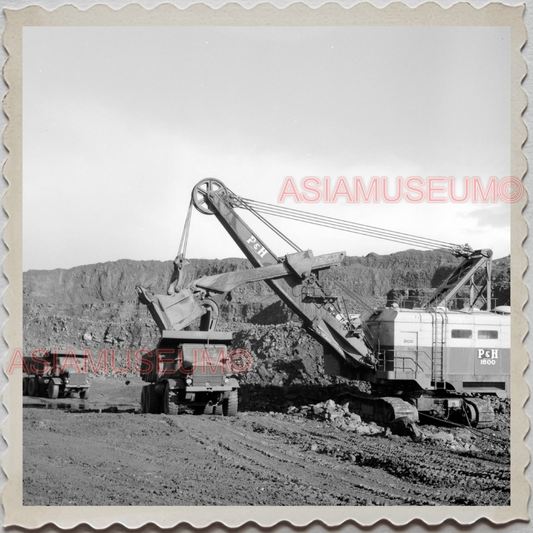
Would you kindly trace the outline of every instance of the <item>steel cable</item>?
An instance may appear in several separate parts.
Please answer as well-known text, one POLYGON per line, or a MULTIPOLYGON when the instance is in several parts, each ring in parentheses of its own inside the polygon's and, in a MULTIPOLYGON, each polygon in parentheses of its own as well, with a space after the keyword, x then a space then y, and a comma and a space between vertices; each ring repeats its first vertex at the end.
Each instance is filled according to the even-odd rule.
POLYGON ((289 208, 282 206, 278 206, 248 199, 242 199, 245 207, 249 209, 250 207, 259 212, 288 219, 359 234, 377 238, 430 249, 441 248, 452 250, 456 249, 457 245, 447 242, 384 229, 325 216, 310 213, 289 208))
POLYGON ((272 209, 292 213, 298 215, 303 215, 309 218, 320 219, 334 222, 345 223, 364 229, 381 232, 392 235, 410 238, 442 246, 456 246, 455 244, 419 236, 371 226, 367 225, 334 218, 301 211, 283 206, 271 204, 254 200, 244 199, 247 203, 272 209))
POLYGON ((252 213, 268 227, 288 244, 298 252, 303 250, 294 243, 272 224, 261 215, 251 206, 247 205, 247 209, 252 213))
POLYGON ((186 255, 186 250, 188 242, 188 238, 189 234, 193 203, 192 199, 191 199, 184 226, 181 238, 178 252, 178 256, 182 254, 184 258, 186 255))

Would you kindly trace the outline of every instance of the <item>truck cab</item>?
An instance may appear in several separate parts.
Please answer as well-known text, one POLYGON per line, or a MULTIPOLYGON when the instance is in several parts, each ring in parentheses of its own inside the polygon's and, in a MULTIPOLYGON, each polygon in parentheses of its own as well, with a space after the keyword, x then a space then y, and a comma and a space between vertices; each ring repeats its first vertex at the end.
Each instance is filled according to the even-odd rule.
POLYGON ((87 375, 86 355, 83 351, 57 349, 38 353, 28 357, 24 357, 23 386, 23 395, 32 396, 41 396, 53 399, 61 397, 69 397, 76 392, 82 400, 88 398, 90 385, 87 375))

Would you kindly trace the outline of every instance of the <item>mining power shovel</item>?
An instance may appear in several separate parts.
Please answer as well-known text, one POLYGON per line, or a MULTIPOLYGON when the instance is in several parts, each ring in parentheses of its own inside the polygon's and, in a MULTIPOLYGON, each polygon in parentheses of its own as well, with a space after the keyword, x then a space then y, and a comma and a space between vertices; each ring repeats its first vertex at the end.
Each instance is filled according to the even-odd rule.
MULTIPOLYGON (((148 307, 162 334, 158 347, 174 350, 175 360, 170 366, 176 370, 180 351, 185 355, 195 349, 211 349, 215 340, 226 348, 231 342, 231 335, 215 331, 221 303, 229 292, 246 283, 264 281, 301 320, 303 327, 324 347, 324 369, 326 373, 371 383, 374 395, 351 394, 351 407, 365 419, 385 424, 401 417, 417 422, 419 412, 440 418, 459 420, 472 426, 487 427, 494 422, 494 414, 488 402, 471 395, 477 393, 490 393, 505 397, 509 391, 510 343, 510 318, 508 308, 491 309, 490 250, 473 250, 467 245, 458 245, 310 214, 283 207, 241 198, 216 179, 207 178, 194 187, 179 251, 167 295, 153 295, 138 287, 139 298, 148 307), (263 214, 276 216, 431 249, 444 249, 464 259, 421 308, 409 309, 389 308, 369 309, 357 320, 348 313, 344 297, 361 301, 354 293, 337 282, 325 280, 328 268, 340 264, 345 256, 344 251, 315 257, 310 250, 303 251, 264 218, 263 214), (185 254, 192 207, 203 214, 215 216, 251 263, 253 269, 204 277, 187 283, 185 274, 188 263, 185 254), (278 258, 237 213, 236 209, 246 209, 295 249, 295 253, 278 258), (452 310, 453 299, 469 286, 469 303, 461 310, 452 310), (187 332, 182 329, 190 325, 200 318, 199 331, 187 332), (483 312, 475 305, 486 306, 483 312)), ((197 388, 201 380, 197 373, 186 375, 176 372, 171 383, 159 373, 148 374, 144 379, 151 382, 146 391, 148 411, 189 400, 198 411, 235 413, 237 380, 226 375, 213 390, 213 379, 205 380, 212 390, 190 389, 191 381, 197 388)))
MULTIPOLYGON (((147 306, 162 334, 156 351, 172 350, 170 367, 175 370, 170 385, 168 376, 171 370, 167 365, 167 376, 155 371, 143 374, 143 379, 150 382, 142 398, 143 408, 146 412, 167 411, 185 400, 198 411, 211 412, 230 398, 225 390, 196 390, 199 377, 197 372, 186 376, 179 373, 180 357, 187 359, 187 353, 193 350, 205 350, 216 337, 220 344, 229 334, 215 331, 221 304, 229 292, 246 283, 265 281, 287 306, 301 318, 307 331, 320 342, 330 356, 324 360, 331 367, 330 373, 348 375, 355 379, 363 379, 375 373, 377 362, 363 329, 339 320, 336 305, 338 298, 334 290, 321 281, 321 273, 333 266, 339 265, 345 256, 344 252, 314 256, 313 251, 300 251, 278 258, 234 211, 233 204, 239 200, 217 180, 204 180, 193 189, 191 206, 206 214, 215 214, 255 268, 204 277, 185 284, 185 270, 188 263, 180 249, 167 294, 150 294, 145 288, 137 287, 139 300, 147 306), (200 330, 193 332, 182 330, 200 318, 200 330), (190 382, 194 382, 195 390, 191 390, 190 382)), ((416 409, 406 402, 394 397, 389 404, 373 399, 370 411, 379 410, 374 419, 408 416, 413 420, 417 419, 416 409)), ((232 392, 236 392, 237 382, 231 381, 232 392)), ((216 350, 222 350, 223 346, 217 345, 216 350)))

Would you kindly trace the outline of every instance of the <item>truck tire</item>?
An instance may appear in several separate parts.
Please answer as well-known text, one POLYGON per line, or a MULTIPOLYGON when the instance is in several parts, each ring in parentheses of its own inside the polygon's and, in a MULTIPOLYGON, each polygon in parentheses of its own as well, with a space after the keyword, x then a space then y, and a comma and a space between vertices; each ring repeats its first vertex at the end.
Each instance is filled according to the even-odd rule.
POLYGON ((48 398, 53 399, 57 399, 59 395, 59 385, 58 385, 52 380, 50 380, 48 384, 47 392, 48 398))
POLYGON ((25 377, 23 379, 22 388, 22 392, 23 396, 27 396, 28 394, 28 390, 29 378, 25 377))
POLYGON ((179 415, 179 406, 174 401, 174 395, 171 391, 169 381, 165 382, 162 403, 162 413, 169 415, 179 415))
POLYGON ((147 386, 143 386, 142 388, 141 397, 141 402, 140 400, 141 406, 141 413, 143 413, 143 414, 147 412, 146 407, 146 392, 147 386))
POLYGON ((146 412, 150 414, 160 414, 162 409, 162 404, 160 396, 157 394, 156 389, 154 383, 146 387, 145 399, 146 405, 146 412))
POLYGON ((238 409, 238 390, 232 390, 229 394, 229 398, 223 401, 223 416, 236 416, 238 409))
POLYGON ((84 389, 79 392, 79 395, 80 399, 87 399, 89 396, 89 391, 88 389, 84 389))
POLYGON ((219 403, 215 405, 214 414, 218 416, 223 416, 223 404, 221 403, 219 403))
POLYGON ((29 379, 28 386, 28 392, 29 396, 35 397, 38 396, 39 390, 39 384, 37 380, 38 379, 33 377, 29 379))

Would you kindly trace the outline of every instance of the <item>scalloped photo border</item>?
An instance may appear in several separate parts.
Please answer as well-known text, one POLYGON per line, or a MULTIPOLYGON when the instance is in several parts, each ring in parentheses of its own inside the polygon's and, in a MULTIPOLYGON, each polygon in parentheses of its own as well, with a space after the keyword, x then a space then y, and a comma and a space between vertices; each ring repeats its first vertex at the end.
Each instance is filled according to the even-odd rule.
MULTIPOLYGON (((15 349, 22 345, 22 35, 25 26, 266 26, 503 26, 511 28, 511 175, 523 180, 527 169, 527 161, 522 149, 528 133, 521 116, 528 102, 521 83, 526 74, 526 64, 520 52, 527 39, 523 17, 525 6, 513 7, 500 4, 491 4, 479 9, 464 3, 445 9, 434 3, 427 3, 413 9, 397 2, 381 9, 366 3, 346 9, 336 4, 327 4, 314 10, 303 4, 294 4, 282 10, 265 3, 248 10, 234 3, 215 10, 204 5, 195 5, 183 10, 167 3, 149 11, 138 5, 129 5, 117 11, 101 4, 84 11, 72 6, 65 6, 49 12, 37 5, 18 10, 5 9, 6 25, 3 42, 8 54, 3 74, 9 90, 2 106, 9 120, 3 139, 9 154, 3 171, 9 187, 2 200, 9 219, 3 235, 9 251, 3 265, 9 284, 2 301, 9 314, 3 333, 9 349, 4 356, 4 372, 15 349)), ((529 519, 527 510, 530 488, 524 473, 529 461, 529 453, 524 438, 529 428, 529 420, 523 408, 530 392, 523 374, 529 362, 523 342, 529 328, 523 310, 529 295, 523 277, 528 261, 522 245, 529 231, 522 214, 528 200, 524 195, 519 202, 511 204, 512 305, 511 418, 511 505, 500 507, 369 507, 244 507, 240 506, 126 507, 101 506, 97 507, 25 507, 22 502, 22 382, 20 369, 11 376, 2 399, 9 414, 2 431, 9 447, 1 463, 8 479, 1 496, 5 512, 4 525, 37 528, 49 523, 67 529, 85 522, 97 530, 116 523, 131 527, 131 517, 135 516, 135 528, 152 523, 165 529, 182 523, 201 528, 218 522, 233 528, 252 521, 266 528, 285 521, 300 527, 319 520, 330 527, 350 521, 366 527, 384 519, 395 525, 404 525, 416 519, 432 526, 451 519, 461 524, 471 524, 482 518, 497 524, 529 519)))

